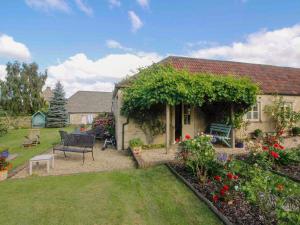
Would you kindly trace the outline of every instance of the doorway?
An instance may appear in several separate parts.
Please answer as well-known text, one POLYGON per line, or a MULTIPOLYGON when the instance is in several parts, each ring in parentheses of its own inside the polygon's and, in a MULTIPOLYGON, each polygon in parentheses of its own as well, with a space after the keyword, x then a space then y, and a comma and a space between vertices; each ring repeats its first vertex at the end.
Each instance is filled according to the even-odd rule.
POLYGON ((181 105, 176 105, 175 108, 175 140, 177 139, 181 140, 182 134, 182 105, 180 104, 181 105))

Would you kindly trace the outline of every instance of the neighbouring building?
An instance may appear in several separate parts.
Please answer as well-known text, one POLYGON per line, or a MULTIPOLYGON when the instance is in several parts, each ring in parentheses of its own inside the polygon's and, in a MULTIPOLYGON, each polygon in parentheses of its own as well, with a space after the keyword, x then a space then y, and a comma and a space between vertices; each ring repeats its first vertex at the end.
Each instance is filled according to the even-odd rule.
POLYGON ((42 96, 48 105, 49 105, 50 100, 53 98, 53 92, 51 88, 50 87, 46 87, 46 89, 42 92, 42 96))
MULTIPOLYGON (((217 75, 227 75, 246 76, 259 85, 262 92, 257 98, 257 104, 253 106, 251 110, 245 116, 245 120, 250 121, 247 130, 248 134, 256 129, 260 129, 265 132, 274 131, 274 125, 271 120, 264 111, 264 106, 272 104, 275 94, 282 96, 287 105, 291 106, 296 111, 300 111, 300 68, 294 68, 255 64, 225 61, 200 59, 194 58, 178 57, 170 56, 159 63, 166 63, 170 64, 175 68, 179 70, 187 70, 193 73, 209 73, 217 75)), ((174 143, 175 138, 182 137, 186 134, 195 135, 206 130, 209 125, 201 108, 189 105, 181 104, 170 108, 170 113, 165 115, 163 120, 171 122, 165 126, 169 126, 169 133, 166 139, 166 133, 159 135, 154 139, 153 144, 159 144, 164 143, 167 145, 174 143)), ((118 149, 127 148, 129 140, 133 138, 140 137, 146 144, 147 142, 144 132, 140 129, 139 125, 121 115, 122 99, 122 92, 124 88, 128 87, 128 83, 123 81, 115 85, 113 97, 113 112, 115 117, 116 129, 116 136, 118 149)))
POLYGON ((68 99, 66 108, 68 113, 69 121, 70 124, 91 124, 93 120, 97 115, 102 114, 104 115, 111 112, 112 102, 112 92, 108 92, 86 91, 78 91, 68 99))

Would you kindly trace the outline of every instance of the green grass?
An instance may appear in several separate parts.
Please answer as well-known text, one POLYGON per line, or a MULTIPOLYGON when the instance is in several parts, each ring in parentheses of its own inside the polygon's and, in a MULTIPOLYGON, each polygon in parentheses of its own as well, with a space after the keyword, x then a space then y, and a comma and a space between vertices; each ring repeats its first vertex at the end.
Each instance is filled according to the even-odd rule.
POLYGON ((117 225, 148 224, 159 225, 176 224, 180 225, 193 224, 207 225, 222 224, 204 203, 200 202, 190 190, 173 176, 164 165, 154 168, 143 170, 130 170, 119 172, 95 173, 50 177, 32 177, 25 179, 8 180, 0 183, 0 188, 1 192, 0 199, 0 217, 3 224, 10 225, 63 225, 83 225, 110 224, 117 225))
MULTIPOLYGON (((38 145, 33 147, 28 148, 24 148, 23 149, 22 144, 25 138, 23 137, 29 134, 29 129, 23 129, 9 130, 8 134, 4 135, 5 136, 0 137, 0 149, 4 146, 9 148, 9 152, 12 153, 17 153, 18 157, 12 161, 13 167, 13 169, 25 163, 31 158, 36 155, 40 154, 46 151, 51 148, 53 143, 57 142, 60 140, 58 130, 60 129, 54 128, 44 128, 42 129, 41 130, 41 144, 38 145)), ((64 129, 69 131, 73 129, 72 127, 71 127, 64 129)))

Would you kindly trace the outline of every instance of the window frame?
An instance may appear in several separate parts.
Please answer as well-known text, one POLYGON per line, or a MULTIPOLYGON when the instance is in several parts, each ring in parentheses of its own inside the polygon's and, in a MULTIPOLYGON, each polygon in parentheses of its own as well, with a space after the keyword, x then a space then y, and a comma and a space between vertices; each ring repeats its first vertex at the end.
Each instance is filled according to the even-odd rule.
POLYGON ((182 112, 183 116, 183 125, 191 125, 192 108, 192 106, 188 104, 183 104, 183 108, 182 112), (187 108, 187 114, 186 111, 186 106, 187 108), (186 119, 187 117, 187 121, 186 119))
POLYGON ((257 102, 255 106, 254 104, 251 108, 251 110, 250 110, 245 114, 245 118, 247 121, 254 122, 260 122, 261 120, 261 102, 257 102), (257 116, 258 114, 257 118, 254 118, 254 113, 257 112, 257 116), (257 111, 254 111, 253 109, 256 105, 257 107, 257 111), (251 118, 248 118, 249 113, 251 113, 251 118))

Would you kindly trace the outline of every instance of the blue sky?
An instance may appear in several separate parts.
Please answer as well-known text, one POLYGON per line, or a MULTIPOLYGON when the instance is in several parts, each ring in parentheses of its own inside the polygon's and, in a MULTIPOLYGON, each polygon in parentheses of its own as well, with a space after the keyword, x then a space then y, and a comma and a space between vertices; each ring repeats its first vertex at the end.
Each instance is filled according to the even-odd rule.
POLYGON ((111 90, 114 83, 131 73, 138 67, 149 65, 169 55, 179 55, 195 57, 240 61, 300 67, 300 1, 296 0, 192 0, 186 1, 176 0, 27 0, 1 1, 0 14, 0 78, 5 76, 5 65, 8 61, 17 60, 29 62, 34 61, 38 63, 42 69, 49 69, 48 85, 52 86, 57 80, 61 80, 65 86, 68 96, 79 89, 90 90, 111 90))

